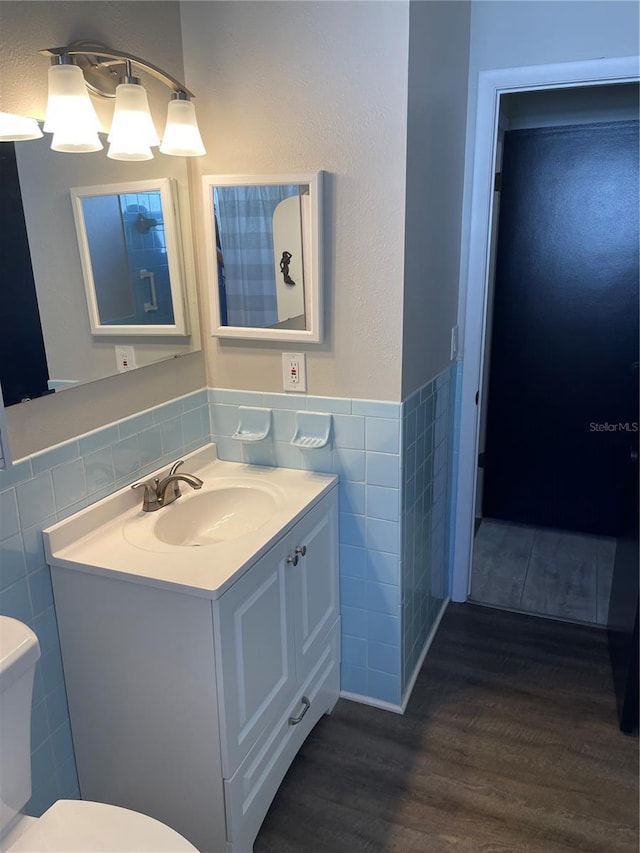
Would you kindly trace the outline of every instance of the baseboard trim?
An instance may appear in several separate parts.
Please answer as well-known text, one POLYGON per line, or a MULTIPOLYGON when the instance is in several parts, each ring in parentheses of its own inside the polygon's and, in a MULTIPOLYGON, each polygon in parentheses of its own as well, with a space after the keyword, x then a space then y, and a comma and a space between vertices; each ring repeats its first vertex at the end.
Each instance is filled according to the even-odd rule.
POLYGON ((401 713, 404 714, 416 681, 438 628, 445 611, 451 598, 447 597, 443 602, 435 621, 425 643, 425 645, 406 688, 404 694, 401 706, 401 713))
POLYGON ((353 693, 345 691, 340 691, 340 698, 388 711, 401 715, 403 714, 403 710, 402 706, 373 698, 368 696, 353 693))
POLYGON ((443 602, 433 625, 430 631, 419 659, 412 674, 400 705, 391 703, 371 697, 346 691, 340 691, 340 698, 388 711, 398 714, 403 715, 409 700, 416 681, 445 611, 451 598, 447 597, 443 602))

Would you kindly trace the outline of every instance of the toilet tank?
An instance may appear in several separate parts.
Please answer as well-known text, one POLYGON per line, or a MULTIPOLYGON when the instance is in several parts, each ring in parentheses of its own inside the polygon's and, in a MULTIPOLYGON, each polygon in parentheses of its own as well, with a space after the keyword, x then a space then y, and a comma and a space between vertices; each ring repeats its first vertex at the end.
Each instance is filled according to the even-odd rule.
POLYGON ((38 639, 32 630, 22 623, 10 617, 0 615, 0 838, 31 796, 31 751, 30 747, 31 705, 35 667, 40 655, 38 639))

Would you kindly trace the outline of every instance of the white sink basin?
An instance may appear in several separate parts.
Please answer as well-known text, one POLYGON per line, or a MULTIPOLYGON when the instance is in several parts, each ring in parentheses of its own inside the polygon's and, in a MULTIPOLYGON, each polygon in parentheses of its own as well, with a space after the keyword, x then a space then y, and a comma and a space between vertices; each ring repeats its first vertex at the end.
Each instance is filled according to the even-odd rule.
POLYGON ((201 491, 191 491, 188 486, 182 485, 182 496, 173 503, 155 512, 140 514, 126 522, 123 529, 125 539, 136 546, 151 550, 162 549, 165 545, 194 547, 214 545, 229 542, 256 530, 270 520, 284 503, 284 493, 277 486, 247 477, 239 478, 219 478, 212 484, 206 483, 201 491))
POLYGON ((265 488, 245 485, 217 487, 211 491, 195 495, 188 500, 181 498, 164 510, 159 511, 153 530, 154 535, 162 542, 172 545, 199 546, 229 541, 255 530, 266 522, 278 508, 279 502, 276 496, 265 488))

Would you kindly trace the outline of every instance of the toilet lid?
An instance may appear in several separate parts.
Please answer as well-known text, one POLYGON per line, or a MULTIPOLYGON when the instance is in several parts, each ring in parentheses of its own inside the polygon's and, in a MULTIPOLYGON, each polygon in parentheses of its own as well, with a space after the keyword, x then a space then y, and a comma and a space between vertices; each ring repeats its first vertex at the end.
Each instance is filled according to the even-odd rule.
POLYGON ((122 851, 126 853, 193 853, 198 851, 184 837, 161 822, 140 813, 116 806, 86 801, 58 800, 10 847, 11 852, 36 853, 93 853, 97 851, 122 851))

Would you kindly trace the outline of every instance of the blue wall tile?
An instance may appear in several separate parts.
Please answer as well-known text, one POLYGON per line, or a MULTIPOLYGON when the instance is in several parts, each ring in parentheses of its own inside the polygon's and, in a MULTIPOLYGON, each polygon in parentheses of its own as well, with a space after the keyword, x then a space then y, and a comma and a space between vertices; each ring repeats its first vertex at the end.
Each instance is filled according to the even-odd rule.
POLYGON ((373 417, 393 418, 396 419, 400 416, 401 405, 398 403, 385 402, 366 400, 354 400, 352 402, 352 406, 351 410, 353 415, 363 415, 373 417))
POLYGON ((87 495, 87 489, 83 459, 76 459, 51 469, 55 503, 57 512, 78 502, 87 495))
POLYGON ((21 527, 30 527, 42 520, 55 514, 56 510, 50 471, 36 476, 32 479, 21 484, 16 487, 19 514, 21 527))
POLYGON ((400 672, 400 651, 398 647, 375 642, 370 642, 368 646, 368 664, 370 668, 394 676, 398 676, 400 672))
POLYGON ((112 451, 116 480, 119 481, 130 476, 140 468, 140 456, 138 440, 138 435, 134 435, 129 437, 115 442, 112 446, 112 451))
POLYGON ((340 599, 341 605, 348 607, 363 608, 368 606, 367 595, 367 586, 363 579, 343 574, 340 578, 340 599))
POLYGON ((356 666, 343 662, 341 665, 341 690, 359 695, 366 696, 368 688, 367 685, 367 671, 365 667, 356 666))
POLYGON ((368 644, 366 640, 362 638, 352 637, 346 634, 342 639, 342 646, 341 650, 343 663, 361 667, 367 667, 367 654, 368 644))
POLYGON ((342 544, 355 546, 362 548, 366 547, 366 520, 365 516, 355 515, 344 513, 339 513, 339 529, 340 541, 342 544))
POLYGON ((31 716, 31 742, 32 750, 36 750, 49 738, 50 734, 46 705, 44 701, 33 706, 31 716))
POLYGON ((177 400, 161 405, 152 410, 153 420, 154 424, 160 424, 165 421, 177 419, 182 414, 183 410, 183 404, 181 400, 177 400))
POLYGON ((161 437, 163 456, 178 456, 184 444, 182 429, 182 418, 179 416, 160 422, 161 437))
POLYGON ((366 552, 366 573, 368 578, 373 581, 388 584, 399 584, 400 580, 397 555, 389 553, 384 553, 370 550, 366 552))
POLYGON ((22 579, 26 573, 26 563, 22 539, 19 533, 0 542, 0 590, 5 589, 22 579))
POLYGON ((403 540, 402 557, 402 619, 403 625, 402 682, 404 690, 422 653, 438 614, 442 602, 448 594, 451 557, 450 530, 454 509, 451 502, 451 476, 453 433, 458 416, 450 404, 455 397, 455 385, 459 367, 455 363, 433 380, 417 391, 405 402, 403 412, 403 434, 405 441, 403 448, 402 491, 404 500, 402 511, 403 540))
POLYGON ((365 450, 365 418, 360 416, 344 415, 335 415, 333 418, 333 440, 336 447, 350 449, 365 450))
POLYGON ((398 521, 400 509, 399 490, 372 485, 367 485, 366 492, 366 511, 368 516, 389 521, 398 521))
POLYGON ((369 485, 376 485, 391 488, 398 488, 400 480, 399 459, 397 455, 379 453, 379 452, 366 452, 366 480, 369 485))
POLYGON ((84 466, 86 481, 87 493, 91 495, 102 489, 115 486, 115 471, 113 460, 112 448, 109 446, 88 454, 84 458, 84 466))
POLYGON ((34 474, 39 474, 63 463, 78 458, 79 454, 79 446, 77 441, 70 441, 54 448, 37 454, 31 457, 32 467, 34 474))
POLYGON ((398 420, 385 418, 367 418, 366 423, 366 450, 395 454, 399 453, 400 447, 400 423, 398 420))
POLYGON ((366 497, 365 484, 345 481, 341 480, 339 484, 339 491, 340 509, 344 512, 359 514, 364 515, 366 511, 366 497))
POLYGON ((364 481, 366 469, 366 457, 364 451, 336 448, 333 452, 333 471, 342 479, 353 481, 364 481))
POLYGON ((30 459, 24 459, 14 464, 11 468, 0 470, 0 491, 3 491, 24 481, 30 479, 33 475, 31 461, 30 459))
POLYGON ((357 608, 346 606, 341 606, 342 631, 344 635, 349 635, 354 637, 367 638, 367 611, 363 608, 357 608))
POLYGON ((340 544, 339 552, 340 570, 340 574, 354 577, 363 578, 367 577, 367 555, 368 553, 366 549, 343 544, 340 544))
POLYGON ((25 623, 32 624, 32 611, 29 590, 27 581, 24 577, 0 591, 0 613, 3 615, 11 616, 25 623))
POLYGON ((79 445, 80 455, 84 455, 115 443, 120 437, 118 426, 116 424, 91 432, 80 438, 79 445))
MULTIPOLYGON (((117 430, 120 438, 125 438, 143 431, 153 426, 154 420, 152 411, 149 411, 126 419, 118 423, 117 430)), ((114 437, 113 441, 117 440, 114 437)))
POLYGON ((20 529, 20 525, 18 517, 18 511, 15 490, 13 489, 0 493, 0 541, 8 538, 18 533, 20 529))
POLYGON ((306 399, 306 409, 310 411, 325 412, 340 414, 351 414, 352 403, 350 399, 342 398, 317 397, 309 396, 306 399))
POLYGON ((367 695, 385 702, 390 703, 395 705, 399 704, 401 696, 399 678, 395 675, 391 675, 371 669, 367 669, 367 695))
POLYGON ((367 620, 367 636, 369 640, 399 646, 400 642, 400 621, 398 617, 376 612, 369 612, 367 620))
POLYGON ((399 537, 400 528, 398 523, 374 518, 367 518, 366 525, 366 548, 395 554, 399 554, 400 535, 399 537))

